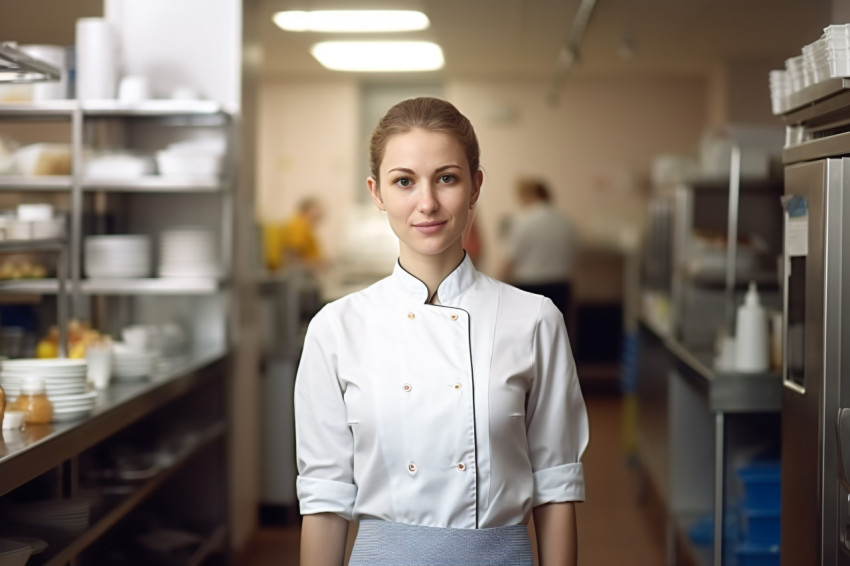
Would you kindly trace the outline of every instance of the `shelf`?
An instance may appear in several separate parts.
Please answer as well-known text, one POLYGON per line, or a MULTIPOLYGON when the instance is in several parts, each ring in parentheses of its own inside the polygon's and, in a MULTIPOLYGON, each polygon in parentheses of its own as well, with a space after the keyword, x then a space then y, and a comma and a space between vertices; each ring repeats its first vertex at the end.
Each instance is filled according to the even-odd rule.
POLYGON ((84 179, 82 183, 83 190, 88 191, 121 192, 167 193, 172 192, 188 193, 205 192, 221 192, 225 183, 217 177, 166 177, 155 175, 151 175, 132 179, 105 179, 92 178, 84 179))
POLYGON ((723 372, 712 369, 713 351, 692 351, 673 337, 665 333, 659 333, 658 328, 641 318, 640 324, 657 335, 666 347, 675 357, 680 376, 706 399, 710 411, 716 413, 754 413, 777 412, 781 410, 782 388, 782 381, 779 374, 769 372, 759 373, 723 372))
POLYGON ((72 181, 70 176, 52 176, 48 175, 34 176, 23 176, 21 175, 9 176, 4 175, 0 177, 0 190, 5 191, 13 190, 16 191, 64 191, 72 189, 72 181))
POLYGON ((214 101, 206 100, 179 100, 162 99, 158 100, 151 100, 135 103, 128 103, 115 100, 83 101, 80 105, 84 115, 89 116, 110 116, 121 117, 144 116, 174 116, 197 115, 207 115, 224 114, 221 105, 214 101))
POLYGON ((221 349, 202 352, 197 352, 169 370, 155 375, 146 381, 131 383, 117 383, 98 393, 95 407, 89 416, 77 421, 30 426, 25 431, 3 430, 4 447, 0 449, 0 495, 4 495, 22 484, 86 450, 173 400, 185 394, 198 385, 222 374, 225 370, 226 352, 221 349))
MULTIPOLYGON (((722 175, 704 176, 687 179, 680 183, 683 186, 691 188, 695 190, 718 191, 729 191, 730 175, 726 173, 722 175)), ((740 180, 740 191, 745 192, 773 191, 781 193, 783 189, 783 180, 766 177, 742 177, 740 180)))
POLYGON ((4 119, 9 118, 24 118, 28 119, 39 118, 65 118, 69 119, 73 113, 78 107, 77 100, 56 100, 54 101, 24 102, 8 103, 0 103, 0 118, 4 119))
MULTIPOLYGON (((207 295, 217 293, 222 287, 222 282, 216 278, 150 278, 128 279, 85 279, 80 282, 80 290, 82 294, 99 295, 207 295)), ((0 281, 0 292, 35 294, 56 294, 59 290, 59 285, 57 279, 17 279, 0 281)), ((69 289, 73 284, 69 281, 67 285, 69 289)))
MULTIPOLYGON (((63 566, 77 556, 132 511, 155 491, 189 460, 196 454, 214 442, 224 437, 228 426, 223 422, 219 422, 205 430, 195 442, 187 449, 177 456, 174 462, 155 476, 141 484, 126 497, 121 500, 99 518, 82 533, 63 549, 46 560, 38 563, 44 566, 63 566)), ((208 542, 213 543, 217 541, 217 537, 212 537, 208 542)))
POLYGON ((0 240, 0 253, 21 252, 52 252, 61 251, 67 243, 64 239, 34 239, 30 240, 0 240))

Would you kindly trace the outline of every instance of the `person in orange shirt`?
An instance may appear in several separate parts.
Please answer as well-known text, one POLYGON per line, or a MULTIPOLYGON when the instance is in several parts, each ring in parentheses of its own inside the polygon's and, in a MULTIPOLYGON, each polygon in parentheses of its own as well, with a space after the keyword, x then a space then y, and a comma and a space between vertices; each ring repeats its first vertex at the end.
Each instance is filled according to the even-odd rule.
POLYGON ((304 266, 312 268, 319 268, 323 265, 324 257, 320 242, 316 234, 316 229, 324 216, 324 208, 320 200, 314 197, 307 197, 299 203, 296 213, 281 225, 269 225, 264 228, 264 251, 266 266, 273 271, 281 267, 304 266))

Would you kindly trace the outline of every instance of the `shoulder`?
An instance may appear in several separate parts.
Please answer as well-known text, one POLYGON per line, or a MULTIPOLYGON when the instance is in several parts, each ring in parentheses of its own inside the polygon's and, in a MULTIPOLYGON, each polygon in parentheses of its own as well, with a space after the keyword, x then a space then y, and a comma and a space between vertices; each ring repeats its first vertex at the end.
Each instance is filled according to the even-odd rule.
POLYGON ((499 310, 514 317, 521 313, 527 317, 539 318, 541 316, 550 316, 553 309, 555 313, 560 313, 551 300, 544 296, 526 291, 504 282, 483 274, 479 273, 479 285, 482 292, 498 297, 499 310))
POLYGON ((382 297, 386 297, 388 277, 359 290, 345 295, 326 304, 314 317, 310 324, 324 325, 358 316, 358 313, 365 313, 373 306, 376 301, 380 301, 382 297))

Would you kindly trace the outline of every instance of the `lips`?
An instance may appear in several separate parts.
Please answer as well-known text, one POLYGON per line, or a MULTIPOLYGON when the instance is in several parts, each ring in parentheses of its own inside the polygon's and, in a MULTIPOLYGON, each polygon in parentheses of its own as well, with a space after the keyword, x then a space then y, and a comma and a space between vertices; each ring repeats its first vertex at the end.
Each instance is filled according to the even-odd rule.
POLYGON ((419 223, 413 225, 413 227, 423 233, 428 234, 436 233, 440 230, 446 225, 447 221, 427 221, 419 223))

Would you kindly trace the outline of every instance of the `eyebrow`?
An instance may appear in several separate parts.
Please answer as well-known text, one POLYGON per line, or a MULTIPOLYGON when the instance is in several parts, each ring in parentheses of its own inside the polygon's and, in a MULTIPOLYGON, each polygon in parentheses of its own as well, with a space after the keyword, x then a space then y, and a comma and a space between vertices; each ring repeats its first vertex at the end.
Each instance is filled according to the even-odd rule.
MULTIPOLYGON (((409 174, 414 174, 414 171, 410 169, 402 167, 394 167, 396 168, 388 169, 387 173, 399 172, 409 174)), ((435 172, 439 173, 452 168, 461 169, 461 166, 453 164, 448 164, 437 168, 435 172)))

